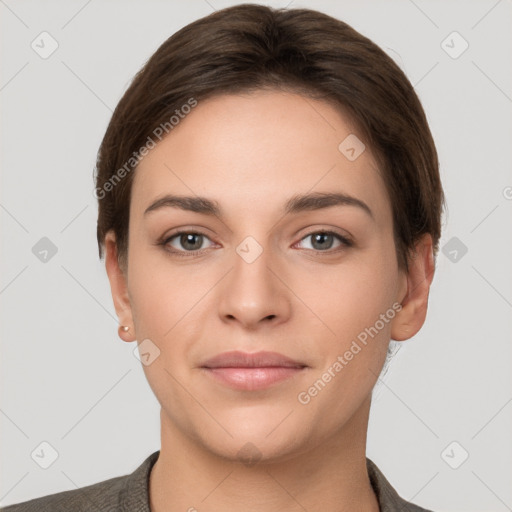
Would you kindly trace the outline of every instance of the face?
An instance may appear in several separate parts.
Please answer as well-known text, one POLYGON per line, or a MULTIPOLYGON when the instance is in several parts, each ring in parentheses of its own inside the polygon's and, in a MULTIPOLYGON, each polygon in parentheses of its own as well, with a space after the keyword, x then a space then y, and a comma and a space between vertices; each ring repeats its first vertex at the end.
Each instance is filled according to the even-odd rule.
POLYGON ((150 385, 162 407, 162 430, 180 435, 215 454, 237 459, 249 445, 265 460, 282 460, 325 443, 325 439, 354 439, 355 432, 365 432, 370 395, 385 359, 386 351, 407 287, 407 277, 399 271, 393 238, 392 212, 386 189, 369 148, 363 150, 357 132, 338 110, 326 103, 285 92, 263 91, 249 94, 220 96, 200 103, 141 162, 134 177, 130 214, 128 265, 125 283, 128 297, 123 319, 130 324, 139 343, 144 342, 151 362, 143 367, 150 385), (288 358, 286 363, 279 359, 255 359, 251 364, 267 368, 246 368, 252 361, 220 361, 215 369, 210 359, 233 350, 246 353, 273 352, 288 358), (168 195, 191 198, 180 203, 175 198, 157 202, 168 195))

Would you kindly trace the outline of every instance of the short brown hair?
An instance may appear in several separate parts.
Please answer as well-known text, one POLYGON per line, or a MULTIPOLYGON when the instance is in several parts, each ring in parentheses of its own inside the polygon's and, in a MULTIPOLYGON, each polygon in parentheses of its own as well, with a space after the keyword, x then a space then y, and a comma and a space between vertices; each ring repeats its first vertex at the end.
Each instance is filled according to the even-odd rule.
POLYGON ((115 109, 98 152, 96 171, 96 191, 100 191, 97 230, 99 254, 102 258, 105 235, 111 228, 116 236, 119 261, 123 266, 127 265, 129 219, 131 188, 137 161, 133 156, 146 142, 157 126, 168 123, 174 112, 194 98, 196 102, 221 94, 247 92, 268 87, 293 90, 334 104, 355 123, 363 139, 377 159, 391 202, 395 243, 399 268, 408 270, 409 251, 424 232, 432 235, 436 256, 441 230, 441 215, 445 200, 440 179, 437 153, 424 111, 412 85, 397 64, 377 45, 345 23, 318 11, 307 9, 278 9, 252 4, 242 4, 215 12, 186 26, 167 39, 149 59, 136 75, 115 109))

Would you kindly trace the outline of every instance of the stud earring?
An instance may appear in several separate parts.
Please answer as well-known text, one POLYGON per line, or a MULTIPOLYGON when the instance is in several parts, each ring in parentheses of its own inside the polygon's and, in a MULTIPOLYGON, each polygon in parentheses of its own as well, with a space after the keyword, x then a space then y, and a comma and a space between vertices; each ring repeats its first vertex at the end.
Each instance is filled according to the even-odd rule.
POLYGON ((122 330, 123 331, 125 332, 129 331, 129 326, 120 326, 122 330))

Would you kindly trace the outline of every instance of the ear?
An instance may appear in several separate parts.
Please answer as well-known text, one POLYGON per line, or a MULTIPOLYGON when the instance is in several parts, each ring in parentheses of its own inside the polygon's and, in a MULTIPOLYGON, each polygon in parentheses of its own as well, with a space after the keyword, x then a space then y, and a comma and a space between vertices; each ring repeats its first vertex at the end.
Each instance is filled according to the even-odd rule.
POLYGON ((406 286, 406 291, 401 293, 402 301, 401 299, 402 308, 397 314, 393 320, 391 328, 391 338, 397 341, 407 340, 416 334, 421 328, 424 323, 426 317, 430 287, 434 274, 435 269, 434 265, 432 237, 428 233, 423 235, 415 245, 415 247, 409 259, 409 270, 404 276, 404 289, 406 286))
POLYGON ((114 232, 111 230, 105 235, 105 260, 106 270, 110 283, 111 291, 115 309, 120 322, 120 326, 128 326, 129 330, 125 332, 119 327, 119 336, 123 341, 130 342, 136 340, 131 305, 128 292, 126 270, 122 270, 119 264, 117 246, 114 232))

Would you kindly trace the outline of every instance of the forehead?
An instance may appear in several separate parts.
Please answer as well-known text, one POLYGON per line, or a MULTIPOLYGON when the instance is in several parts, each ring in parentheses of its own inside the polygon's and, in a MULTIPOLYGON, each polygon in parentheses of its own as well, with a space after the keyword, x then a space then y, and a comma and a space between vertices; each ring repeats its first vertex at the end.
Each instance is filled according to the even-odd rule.
POLYGON ((348 118, 330 104, 293 93, 277 91, 258 91, 249 94, 221 95, 201 102, 173 128, 171 132, 143 158, 135 172, 132 194, 132 213, 140 216, 151 202, 166 193, 203 196, 217 200, 233 211, 251 210, 262 214, 281 207, 288 198, 297 193, 336 191, 359 197, 381 216, 391 214, 386 191, 375 160, 369 148, 365 148, 357 131, 348 118))

